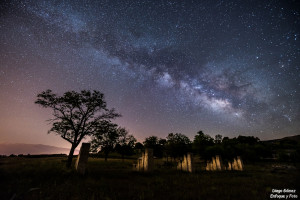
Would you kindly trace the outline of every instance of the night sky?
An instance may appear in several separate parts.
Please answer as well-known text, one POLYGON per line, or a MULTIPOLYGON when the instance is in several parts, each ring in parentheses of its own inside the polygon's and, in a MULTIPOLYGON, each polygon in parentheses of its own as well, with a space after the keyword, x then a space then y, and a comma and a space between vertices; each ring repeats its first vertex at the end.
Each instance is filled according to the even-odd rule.
POLYGON ((147 1, 143 0, 131 1, 43 1, 5 1, 1 3, 0 18, 0 142, 38 143, 69 147, 69 143, 54 135, 46 135, 51 126, 45 121, 51 117, 51 111, 34 104, 37 94, 46 89, 52 89, 54 93, 62 94, 69 90, 79 91, 83 89, 98 90, 104 93, 109 108, 113 107, 124 116, 115 121, 125 127, 142 142, 146 136, 154 135, 165 138, 169 132, 179 132, 193 138, 197 131, 202 130, 213 137, 217 134, 230 137, 241 135, 253 135, 263 139, 270 139, 299 134, 300 126, 300 47, 299 42, 300 22, 299 1, 283 0, 231 1, 227 0, 215 1, 147 1))

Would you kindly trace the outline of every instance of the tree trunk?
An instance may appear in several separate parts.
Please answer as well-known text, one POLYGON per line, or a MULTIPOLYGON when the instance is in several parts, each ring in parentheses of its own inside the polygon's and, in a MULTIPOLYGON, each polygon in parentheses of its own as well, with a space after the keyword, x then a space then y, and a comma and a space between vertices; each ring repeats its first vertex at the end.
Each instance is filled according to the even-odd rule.
POLYGON ((67 168, 71 168, 72 161, 74 152, 76 148, 76 147, 73 143, 72 146, 68 156, 68 159, 66 165, 67 168))

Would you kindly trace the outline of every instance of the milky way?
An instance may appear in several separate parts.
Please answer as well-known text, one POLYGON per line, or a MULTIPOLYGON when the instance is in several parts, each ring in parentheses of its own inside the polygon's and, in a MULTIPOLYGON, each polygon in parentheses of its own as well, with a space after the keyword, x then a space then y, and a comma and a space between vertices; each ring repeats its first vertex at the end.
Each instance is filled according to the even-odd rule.
MULTIPOLYGON (((300 119, 299 12, 299 2, 295 1, 139 1, 8 1, 1 3, 0 37, 1 41, 0 66, 1 118, 20 125, 20 120, 31 123, 40 118, 47 118, 47 114, 32 114, 41 111, 33 104, 36 94, 49 88, 55 92, 62 93, 68 90, 95 89, 104 92, 109 107, 115 107, 123 116, 118 122, 141 140, 146 136, 153 135, 164 137, 170 132, 181 132, 191 137, 199 130, 211 135, 221 134, 225 136, 254 135, 264 139, 299 134, 300 119)), ((17 131, 8 126, 6 121, 2 121, 0 132, 13 134, 17 131)), ((28 127, 28 129, 39 128, 39 132, 31 137, 47 137, 40 132, 47 132, 47 126, 28 127)), ((10 136, 2 136, 2 140, 9 141, 10 136)))

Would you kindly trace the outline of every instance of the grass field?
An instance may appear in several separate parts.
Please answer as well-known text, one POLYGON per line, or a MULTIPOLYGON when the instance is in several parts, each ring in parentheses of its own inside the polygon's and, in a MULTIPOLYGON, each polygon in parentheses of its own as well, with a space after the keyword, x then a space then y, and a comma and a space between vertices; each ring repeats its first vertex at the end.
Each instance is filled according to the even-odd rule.
POLYGON ((230 200, 235 199, 247 199, 251 200, 262 199, 269 199, 272 189, 296 189, 299 197, 299 182, 300 178, 299 173, 299 164, 290 164, 292 169, 276 169, 272 168, 273 163, 267 163, 245 164, 245 171, 239 172, 234 171, 208 172, 202 170, 204 166, 201 162, 196 165, 197 173, 190 174, 163 167, 161 160, 156 160, 156 171, 149 173, 132 172, 132 165, 134 161, 128 159, 124 161, 117 159, 109 159, 106 163, 103 159, 97 158, 89 158, 88 169, 86 175, 82 176, 76 173, 74 169, 65 169, 65 158, 0 158, 0 199, 51 199, 55 200, 76 199, 108 199, 176 199, 226 199, 230 200))

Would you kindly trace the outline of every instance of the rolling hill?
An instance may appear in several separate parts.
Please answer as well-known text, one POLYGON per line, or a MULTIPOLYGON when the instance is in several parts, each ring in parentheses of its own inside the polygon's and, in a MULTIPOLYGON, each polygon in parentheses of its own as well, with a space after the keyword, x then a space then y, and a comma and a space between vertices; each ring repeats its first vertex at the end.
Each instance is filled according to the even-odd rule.
MULTIPOLYGON (((7 143, 3 143, 1 144, 0 145, 0 155, 7 155, 16 154, 14 155, 22 154, 26 155, 29 154, 33 155, 44 154, 68 154, 70 150, 71 149, 58 147, 48 145, 38 144, 29 144, 17 143, 11 144, 7 143)), ((74 154, 78 154, 79 150, 75 150, 74 154)))

